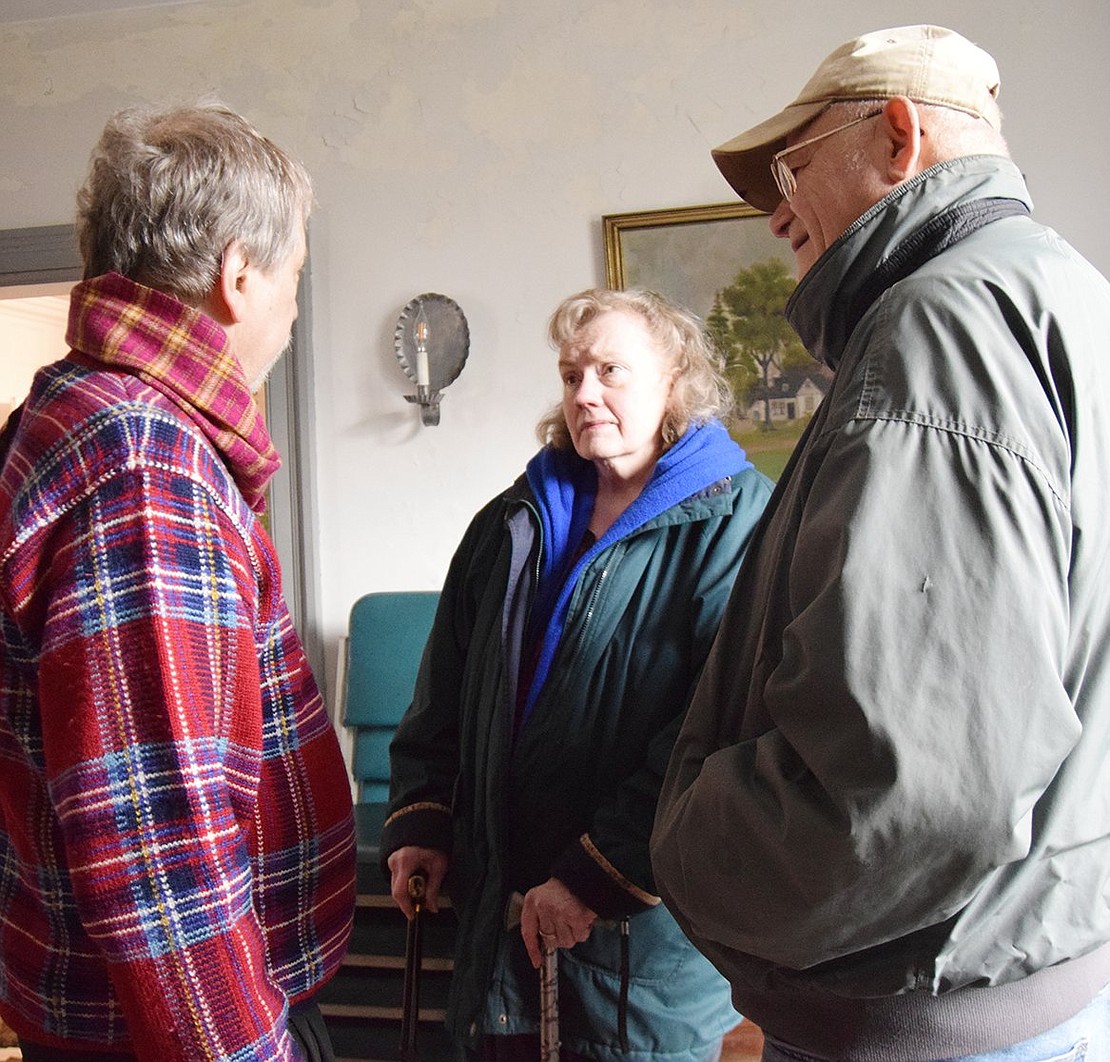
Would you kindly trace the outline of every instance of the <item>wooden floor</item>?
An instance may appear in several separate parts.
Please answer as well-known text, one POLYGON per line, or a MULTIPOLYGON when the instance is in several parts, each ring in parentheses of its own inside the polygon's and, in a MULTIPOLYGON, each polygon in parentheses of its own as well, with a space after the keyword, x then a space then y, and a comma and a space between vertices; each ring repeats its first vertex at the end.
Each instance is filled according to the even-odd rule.
POLYGON ((757 1026, 747 1020, 725 1036, 721 1058, 722 1062, 759 1062, 762 1053, 763 1035, 757 1026))
POLYGON ((22 1058, 14 1032, 0 1019, 0 1062, 16 1062, 22 1058))

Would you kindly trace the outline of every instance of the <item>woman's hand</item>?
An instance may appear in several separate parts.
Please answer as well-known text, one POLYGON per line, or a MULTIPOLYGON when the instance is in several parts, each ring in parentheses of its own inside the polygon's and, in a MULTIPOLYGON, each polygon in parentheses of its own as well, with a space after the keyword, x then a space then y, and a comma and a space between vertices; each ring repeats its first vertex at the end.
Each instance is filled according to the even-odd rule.
POLYGON ((568 948, 586 940, 598 916, 589 908, 559 879, 551 878, 547 882, 533 888, 525 896, 521 914, 521 934, 533 968, 540 968, 544 949, 568 948))
POLYGON ((405 846, 394 851, 386 860, 391 872, 391 896, 410 921, 414 915, 414 904, 408 888, 408 881, 414 873, 422 873, 426 879, 425 892, 425 904, 428 910, 434 913, 438 912, 439 892, 448 867, 448 855, 441 850, 416 846, 405 846))

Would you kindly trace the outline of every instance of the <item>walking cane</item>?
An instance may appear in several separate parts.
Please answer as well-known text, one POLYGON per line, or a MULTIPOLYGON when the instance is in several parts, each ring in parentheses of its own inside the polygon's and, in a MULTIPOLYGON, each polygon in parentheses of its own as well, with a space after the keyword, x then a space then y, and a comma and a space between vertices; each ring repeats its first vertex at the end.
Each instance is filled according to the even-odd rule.
POLYGON ((410 876, 407 885, 408 893, 413 903, 414 911, 407 927, 405 964, 402 1007, 402 1023, 400 1057, 401 1062, 417 1062, 416 1035, 419 1012, 419 984, 422 956, 422 926, 426 879, 422 873, 418 872, 410 876))
MULTIPOLYGON (((540 972, 540 1062, 559 1062, 561 1045, 559 1030, 558 997, 558 949, 549 947, 541 938, 542 954, 540 972)), ((629 919, 625 917, 618 921, 597 919, 595 926, 619 930, 621 943, 621 972, 617 1019, 617 1028, 620 1051, 629 1054, 627 1023, 629 980, 629 919)), ((507 929, 519 928, 524 900, 523 894, 514 891, 510 896, 506 911, 505 924, 507 929)))
MULTIPOLYGON (((540 970, 540 1062, 559 1062, 560 1050, 558 1000, 558 950, 542 941, 542 956, 540 970)), ((513 892, 510 897, 506 913, 506 929, 519 928, 524 898, 519 892, 513 892)))
POLYGON ((543 942, 540 974, 540 1062, 559 1062, 560 1050, 558 1003, 558 949, 543 942))

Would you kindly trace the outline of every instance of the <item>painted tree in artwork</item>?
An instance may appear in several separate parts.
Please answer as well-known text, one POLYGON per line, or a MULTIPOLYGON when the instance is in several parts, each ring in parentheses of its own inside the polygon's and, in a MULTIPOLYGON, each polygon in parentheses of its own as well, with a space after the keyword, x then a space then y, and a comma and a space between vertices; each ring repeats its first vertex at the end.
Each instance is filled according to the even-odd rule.
POLYGON ((772 425, 770 399, 773 368, 780 372, 801 361, 810 361, 809 356, 785 316, 785 305, 795 286, 795 281, 784 262, 778 259, 768 259, 739 271, 731 284, 716 293, 713 308, 706 320, 708 330, 726 360, 726 373, 736 395, 747 396, 757 388, 762 395, 764 410, 763 427, 768 430, 772 425))

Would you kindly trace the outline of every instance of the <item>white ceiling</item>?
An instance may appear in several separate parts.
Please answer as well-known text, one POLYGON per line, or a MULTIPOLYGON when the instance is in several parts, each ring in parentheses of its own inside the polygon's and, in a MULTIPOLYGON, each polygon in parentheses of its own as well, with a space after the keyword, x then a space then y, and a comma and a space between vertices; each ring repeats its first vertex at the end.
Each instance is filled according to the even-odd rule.
POLYGON ((198 0, 0 0, 0 23, 6 23, 62 17, 103 11, 146 8, 196 2, 198 0))

